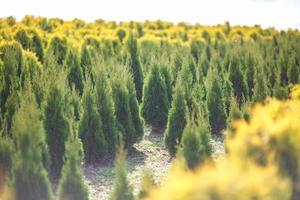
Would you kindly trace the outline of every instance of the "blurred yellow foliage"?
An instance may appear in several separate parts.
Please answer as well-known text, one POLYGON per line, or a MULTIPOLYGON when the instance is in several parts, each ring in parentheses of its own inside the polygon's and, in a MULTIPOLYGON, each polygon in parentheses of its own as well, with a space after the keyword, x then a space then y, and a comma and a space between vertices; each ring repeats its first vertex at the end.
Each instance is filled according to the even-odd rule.
MULTIPOLYGON (((83 39, 86 35, 94 36, 102 39, 111 38, 118 39, 118 30, 124 30, 125 34, 131 32, 139 36, 139 40, 147 40, 150 38, 156 40, 167 40, 178 45, 191 42, 192 39, 203 40, 202 33, 207 32, 213 42, 220 37, 226 41, 230 41, 238 39, 252 40, 256 37, 267 39, 271 39, 275 35, 281 34, 273 28, 263 29, 259 26, 231 26, 228 35, 225 29, 226 25, 205 26, 197 24, 193 25, 186 23, 182 23, 175 24, 168 22, 158 20, 156 21, 134 22, 133 21, 127 22, 104 21, 100 19, 88 23, 78 19, 66 21, 56 18, 49 19, 41 17, 26 16, 19 22, 13 24, 10 24, 8 19, 0 19, 0 38, 7 40, 13 40, 14 33, 21 29, 27 30, 34 29, 43 37, 44 41, 50 40, 53 35, 61 35, 67 38, 75 46, 80 46, 83 39)), ((300 32, 296 30, 289 30, 289 33, 296 35, 300 35, 300 32)), ((122 38, 123 33, 119 32, 122 38)))
POLYGON ((281 200, 289 199, 290 195, 289 182, 277 175, 277 171, 275 166, 265 167, 259 167, 253 164, 248 165, 246 168, 239 165, 239 162, 234 161, 231 159, 227 159, 214 166, 208 164, 202 167, 196 172, 187 171, 182 169, 181 167, 175 166, 166 182, 159 188, 152 191, 146 199, 147 200, 216 200, 220 199, 225 200, 246 200, 255 199, 272 200, 276 199, 281 200))
POLYGON ((250 118, 248 121, 242 120, 235 121, 233 124, 234 128, 226 140, 227 155, 224 160, 214 164, 206 164, 202 166, 195 172, 188 171, 180 165, 180 161, 175 162, 170 175, 161 187, 152 190, 146 200, 216 200, 220 199, 225 200, 249 200, 247 199, 278 200, 299 199, 300 191, 299 192, 300 164, 300 93, 300 86, 296 86, 292 89, 291 96, 292 98, 286 101, 281 101, 274 99, 269 99, 264 103, 255 105, 250 114, 250 118))

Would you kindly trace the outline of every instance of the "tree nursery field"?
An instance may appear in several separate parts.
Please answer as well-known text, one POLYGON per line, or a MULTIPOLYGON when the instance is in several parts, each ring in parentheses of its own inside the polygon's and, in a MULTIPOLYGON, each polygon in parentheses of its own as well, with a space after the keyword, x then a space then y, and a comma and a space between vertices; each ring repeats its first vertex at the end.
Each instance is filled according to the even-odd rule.
POLYGON ((77 19, 69 21, 63 19, 26 16, 18 21, 13 17, 0 18, 0 200, 196 200, 300 200, 300 84, 300 31, 294 30, 280 31, 274 28, 262 28, 258 25, 252 26, 233 26, 228 22, 213 26, 183 23, 173 23, 164 21, 122 22, 98 20, 87 22, 77 19))

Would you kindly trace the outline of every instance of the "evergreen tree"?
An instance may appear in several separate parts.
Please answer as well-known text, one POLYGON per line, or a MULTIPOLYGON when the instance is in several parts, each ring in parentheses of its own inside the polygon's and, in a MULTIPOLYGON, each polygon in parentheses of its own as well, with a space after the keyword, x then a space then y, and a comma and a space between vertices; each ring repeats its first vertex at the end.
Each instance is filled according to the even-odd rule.
POLYGON ((122 135, 122 139, 126 147, 129 147, 139 140, 143 137, 143 121, 140 116, 140 112, 136 96, 135 85, 132 78, 125 65, 115 64, 113 68, 113 73, 109 76, 111 76, 110 81, 112 87, 113 97, 118 129, 122 135))
POLYGON ((31 41, 29 36, 25 30, 23 29, 21 29, 17 31, 14 37, 14 39, 20 43, 22 45, 23 49, 27 50, 29 49, 31 45, 31 41))
POLYGON ((249 99, 252 99, 253 93, 254 84, 255 68, 254 58, 251 58, 253 57, 249 55, 246 60, 246 64, 245 77, 247 83, 248 89, 249 99))
POLYGON ((58 192, 59 200, 68 200, 66 199, 75 200, 88 200, 88 190, 83 180, 83 174, 82 163, 83 155, 82 144, 76 133, 71 133, 66 143, 66 148, 64 160, 64 164, 62 170, 62 174, 58 186, 58 192))
POLYGON ((273 90, 273 96, 278 99, 283 100, 288 98, 288 88, 285 87, 281 85, 280 74, 279 74, 276 76, 275 83, 273 90))
POLYGON ((128 52, 129 52, 130 59, 129 61, 130 71, 132 74, 134 80, 137 98, 139 102, 141 102, 143 94, 142 95, 143 89, 143 73, 140 62, 138 52, 137 39, 131 33, 126 44, 128 52))
POLYGON ((197 82, 197 77, 196 68, 196 64, 193 58, 194 57, 189 57, 188 60, 189 58, 189 62, 188 64, 189 70, 192 76, 192 82, 193 84, 197 82))
POLYGON ((253 93, 253 101, 256 102, 260 102, 264 100, 269 95, 269 91, 266 80, 264 72, 263 68, 262 70, 260 65, 259 67, 257 67, 255 75, 255 83, 253 93))
POLYGON ((194 84, 196 81, 196 77, 194 72, 192 71, 188 62, 184 62, 183 66, 179 74, 178 79, 176 84, 181 86, 183 89, 184 94, 183 95, 186 101, 187 106, 189 111, 192 111, 193 103, 193 98, 192 92, 196 86, 196 84, 194 84))
POLYGON ((44 126, 46 131, 47 137, 47 143, 48 143, 51 160, 51 173, 55 176, 59 176, 63 163, 63 157, 65 150, 65 143, 68 137, 70 129, 68 119, 65 113, 67 105, 66 104, 66 99, 65 94, 63 89, 60 85, 64 83, 55 83, 54 85, 50 86, 48 95, 47 95, 45 108, 44 111, 44 126))
POLYGON ((206 30, 205 29, 202 33, 202 38, 205 39, 208 44, 212 43, 211 42, 211 37, 208 31, 206 30))
POLYGON ((227 21, 226 20, 223 31, 226 36, 228 37, 231 31, 231 27, 229 22, 227 21))
POLYGON ((91 37, 86 37, 83 42, 82 46, 81 47, 81 59, 80 64, 83 70, 84 77, 85 76, 90 76, 93 82, 92 70, 96 60, 101 52, 100 46, 100 42, 95 38, 91 37))
POLYGON ((281 79, 282 84, 287 85, 288 83, 288 69, 289 71, 288 66, 289 66, 288 63, 288 56, 283 53, 285 51, 281 51, 279 55, 279 68, 281 79))
POLYGON ((208 71, 209 67, 209 61, 206 55, 205 51, 203 51, 200 61, 200 67, 199 72, 200 70, 203 76, 207 76, 208 71))
POLYGON ((120 151, 117 156, 115 166, 115 172, 116 174, 114 182, 113 190, 109 199, 112 200, 134 200, 133 191, 132 193, 132 188, 129 184, 127 177, 127 172, 125 160, 126 155, 123 149, 121 147, 120 151))
POLYGON ((73 87, 71 92, 70 90, 69 93, 68 99, 70 103, 72 115, 73 115, 73 118, 75 122, 79 122, 81 117, 82 107, 81 101, 81 97, 76 91, 73 87))
POLYGON ((220 134, 220 131, 226 127, 226 115, 222 89, 220 85, 220 83, 217 77, 217 72, 213 69, 209 71, 207 83, 207 107, 209 116, 209 120, 213 135, 214 134, 220 134))
POLYGON ((171 104, 172 100, 172 80, 169 68, 166 66, 162 66, 160 72, 161 70, 161 75, 163 78, 165 82, 167 92, 168 100, 169 104, 171 104))
POLYGON ((174 97, 171 108, 169 111, 168 117, 167 128, 164 134, 164 142, 171 156, 175 156, 177 148, 177 145, 179 145, 186 122, 187 108, 185 99, 183 93, 182 88, 178 85, 175 89, 174 97))
POLYGON ((51 199, 51 190, 47 172, 44 167, 43 162, 43 149, 47 149, 46 142, 46 137, 41 119, 41 115, 34 101, 34 96, 29 96, 27 97, 23 96, 23 100, 20 107, 15 116, 12 129, 14 140, 16 144, 16 154, 13 161, 13 181, 15 189, 16 200, 39 200, 43 199, 44 200, 51 199))
POLYGON ((30 46, 31 51, 35 52, 35 53, 37 57, 40 62, 43 62, 44 54, 43 46, 41 38, 37 31, 33 30, 30 31, 32 36, 31 48, 30 46))
POLYGON ((192 39, 190 46, 191 51, 190 49, 191 54, 195 60, 197 64, 199 62, 200 58, 200 51, 201 43, 198 41, 194 39, 192 39))
POLYGON ((169 104, 167 91, 166 87, 165 82, 160 73, 159 67, 156 65, 154 65, 151 70, 145 82, 143 94, 144 94, 141 109, 142 115, 146 122, 147 123, 155 127, 165 127, 167 121, 169 104))
POLYGON ((129 76, 127 80, 127 84, 129 99, 129 106, 132 118, 133 123, 135 130, 135 135, 133 136, 133 140, 134 142, 138 141, 142 139, 144 134, 144 122, 142 118, 141 119, 141 115, 137 98, 136 97, 136 93, 135 86, 133 80, 131 76, 129 76))
POLYGON ((84 83, 83 85, 83 77, 82 68, 80 67, 79 58, 78 54, 75 49, 70 48, 68 51, 65 62, 66 67, 69 69, 70 69, 68 76, 68 80, 70 88, 74 85, 76 90, 78 91, 81 96, 83 92, 84 83))
POLYGON ((243 114, 239 107, 239 106, 236 99, 233 97, 231 97, 230 109, 227 120, 227 127, 231 128, 231 122, 235 120, 240 119, 243 117, 243 114))
POLYGON ((103 131, 107 144, 108 150, 111 154, 115 154, 117 148, 119 143, 119 134, 117 129, 116 118, 114 112, 114 108, 112 94, 111 88, 109 84, 106 72, 102 70, 98 72, 98 76, 96 82, 97 101, 98 111, 101 115, 102 125, 103 131))
POLYGON ((15 113, 19 107, 20 101, 20 99, 18 95, 17 89, 12 89, 12 90, 6 101, 5 106, 5 111, 7 112, 3 112, 4 116, 3 117, 3 131, 4 135, 9 136, 11 136, 12 135, 11 130, 13 122, 13 117, 15 113))
POLYGON ((68 48, 67 44, 67 40, 58 36, 54 36, 50 41, 48 49, 48 55, 53 55, 57 64, 62 65, 67 53, 68 48))
POLYGON ((123 29, 121 28, 117 30, 117 35, 119 39, 120 43, 121 41, 121 44, 126 36, 126 31, 123 29))
POLYGON ((83 70, 85 77, 90 71, 91 67, 93 63, 92 56, 92 51, 93 51, 91 46, 87 45, 84 45, 83 43, 81 50, 81 66, 83 70))
POLYGON ((45 89, 40 86, 43 86, 43 82, 46 80, 42 80, 43 73, 43 69, 42 65, 38 60, 35 54, 31 52, 27 51, 23 51, 23 52, 22 73, 20 83, 22 87, 26 84, 26 82, 30 83, 32 87, 33 92, 35 95, 36 103, 37 101, 39 108, 41 104, 44 97, 45 89))
POLYGON ((121 77, 113 77, 115 78, 111 81, 114 100, 114 104, 116 117, 117 121, 117 126, 119 130, 122 134, 122 138, 126 147, 131 145, 135 142, 133 138, 136 134, 136 132, 133 121, 130 107, 129 102, 129 95, 127 87, 124 84, 125 79, 122 80, 121 77))
POLYGON ((172 58, 173 61, 172 65, 174 66, 171 68, 171 72, 173 79, 172 85, 175 86, 176 84, 177 79, 180 72, 182 68, 183 64, 183 59, 181 55, 177 52, 173 55, 175 56, 172 58))
POLYGON ((7 109, 5 104, 8 103, 7 101, 11 93, 15 92, 19 87, 19 83, 18 79, 20 78, 21 72, 22 61, 23 59, 22 48, 20 44, 16 42, 12 42, 8 43, 3 43, 0 47, 0 52, 2 52, 1 59, 2 57, 3 64, 1 72, 3 73, 1 75, 3 83, 1 83, 1 93, 0 95, 1 99, 0 103, 2 114, 6 113, 7 109))
POLYGON ((189 169, 195 169, 200 163, 204 162, 206 158, 210 156, 212 152, 211 139, 210 130, 206 121, 207 120, 204 120, 200 121, 198 126, 195 122, 189 121, 184 129, 180 147, 179 154, 180 155, 184 158, 186 164, 189 169))
POLYGON ((83 115, 80 122, 79 129, 79 135, 82 141, 86 161, 89 162, 95 161, 101 158, 101 156, 104 156, 107 151, 107 142, 105 138, 103 130, 103 126, 101 116, 98 111, 98 109, 95 97, 96 97, 95 91, 90 87, 86 86, 83 96, 83 115))
POLYGON ((239 104, 240 105, 242 104, 243 98, 246 98, 247 100, 248 93, 247 86, 240 68, 240 64, 236 57, 232 58, 229 68, 229 78, 232 84, 233 90, 239 104))
POLYGON ((290 58, 289 59, 288 69, 287 74, 289 83, 294 84, 298 83, 299 79, 299 66, 297 66, 297 61, 295 55, 292 54, 290 58))
POLYGON ((1 136, 1 131, 0 133, 0 192, 1 192, 10 174, 12 166, 13 153, 13 144, 11 139, 1 136))
POLYGON ((231 81, 227 78, 225 78, 223 86, 224 96, 224 101, 226 113, 228 115, 230 111, 230 103, 231 97, 233 94, 232 90, 233 90, 231 81))

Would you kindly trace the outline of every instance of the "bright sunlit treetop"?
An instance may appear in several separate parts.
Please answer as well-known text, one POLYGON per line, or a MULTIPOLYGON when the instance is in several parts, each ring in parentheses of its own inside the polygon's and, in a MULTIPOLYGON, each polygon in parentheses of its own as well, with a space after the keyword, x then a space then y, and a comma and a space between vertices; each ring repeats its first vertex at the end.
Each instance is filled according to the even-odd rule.
POLYGON ((106 20, 124 21, 128 21, 132 20, 136 21, 155 20, 159 19, 163 21, 197 23, 207 25, 223 24, 225 21, 229 21, 232 25, 251 25, 258 24, 264 27, 274 27, 278 29, 282 29, 295 28, 300 29, 300 0, 205 0, 114 0, 24 0, 2 0, 0 8, 0 17, 15 16, 18 20, 22 19, 25 15, 30 15, 48 17, 56 17, 68 20, 75 18, 79 18, 89 22, 99 18, 106 20))

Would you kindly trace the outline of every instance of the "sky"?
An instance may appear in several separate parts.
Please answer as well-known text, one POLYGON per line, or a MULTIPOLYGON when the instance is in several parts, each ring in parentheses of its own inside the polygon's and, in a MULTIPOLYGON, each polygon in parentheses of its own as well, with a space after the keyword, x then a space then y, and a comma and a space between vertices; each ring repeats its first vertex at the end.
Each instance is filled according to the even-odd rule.
POLYGON ((278 29, 282 29, 295 28, 300 29, 300 0, 0 0, 0 17, 15 16, 18 20, 22 19, 25 15, 41 16, 50 18, 57 17, 68 20, 78 18, 87 21, 93 21, 100 18, 105 20, 126 21, 134 21, 155 20, 159 19, 165 21, 170 21, 175 23, 183 21, 193 24, 197 23, 205 25, 211 25, 222 24, 226 21, 229 21, 231 25, 251 25, 258 24, 264 27, 274 27, 278 29))

